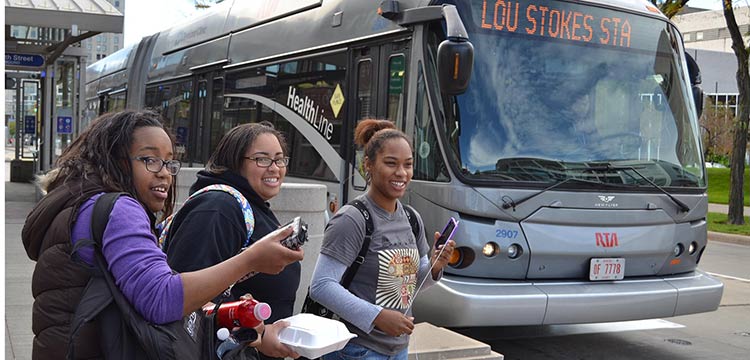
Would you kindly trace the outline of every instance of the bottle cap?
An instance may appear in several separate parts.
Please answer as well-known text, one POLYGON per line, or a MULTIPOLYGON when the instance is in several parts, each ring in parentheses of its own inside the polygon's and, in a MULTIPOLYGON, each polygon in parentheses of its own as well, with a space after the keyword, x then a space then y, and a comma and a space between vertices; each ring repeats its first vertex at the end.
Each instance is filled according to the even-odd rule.
POLYGON ((263 321, 263 320, 267 320, 271 315, 272 311, 270 306, 266 303, 262 302, 259 302, 255 305, 254 310, 254 314, 256 318, 263 321))
POLYGON ((230 331, 226 328, 221 328, 216 331, 217 338, 221 341, 223 341, 230 337, 230 331))

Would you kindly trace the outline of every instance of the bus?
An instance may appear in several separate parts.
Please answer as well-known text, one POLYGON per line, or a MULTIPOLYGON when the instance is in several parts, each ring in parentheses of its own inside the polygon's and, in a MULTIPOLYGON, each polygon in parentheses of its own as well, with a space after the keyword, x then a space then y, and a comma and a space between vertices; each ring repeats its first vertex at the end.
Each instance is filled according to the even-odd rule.
POLYGON ((178 158, 191 167, 202 167, 224 132, 241 123, 269 121, 287 135, 290 148, 289 181, 326 184, 332 202, 346 203, 367 189, 359 163, 363 155, 353 144, 352 133, 359 119, 388 118, 414 140, 414 178, 403 201, 421 212, 427 231, 440 230, 451 216, 461 221, 455 235, 458 258, 445 270, 441 281, 417 295, 413 310, 417 319, 441 326, 462 327, 606 322, 669 317, 717 310, 724 284, 697 268, 707 245, 707 184, 698 120, 702 104, 699 69, 684 49, 681 33, 659 10, 645 0, 585 1, 524 0, 398 1, 347 0, 225 1, 198 17, 150 36, 88 67, 86 90, 88 116, 123 108, 156 108, 174 133, 178 158))

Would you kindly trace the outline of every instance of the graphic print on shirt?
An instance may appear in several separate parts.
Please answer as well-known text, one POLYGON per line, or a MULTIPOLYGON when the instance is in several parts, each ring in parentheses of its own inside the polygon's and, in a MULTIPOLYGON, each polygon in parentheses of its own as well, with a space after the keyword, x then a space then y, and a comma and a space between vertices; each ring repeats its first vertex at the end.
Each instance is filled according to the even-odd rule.
POLYGON ((378 271, 378 280, 375 300, 376 304, 386 308, 397 309, 407 309, 415 290, 417 282, 417 274, 419 263, 419 256, 417 248, 401 248, 378 251, 378 255, 379 264, 378 271))

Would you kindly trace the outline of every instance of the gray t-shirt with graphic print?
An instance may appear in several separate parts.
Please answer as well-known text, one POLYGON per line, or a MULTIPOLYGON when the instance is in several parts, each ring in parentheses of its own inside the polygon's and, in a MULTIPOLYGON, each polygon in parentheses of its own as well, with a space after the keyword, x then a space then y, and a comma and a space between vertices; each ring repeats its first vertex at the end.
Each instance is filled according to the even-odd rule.
MULTIPOLYGON (((402 312, 406 311, 421 280, 417 278, 421 257, 429 255, 429 247, 426 240, 421 217, 417 215, 419 226, 418 242, 414 237, 411 226, 401 203, 397 201, 397 208, 394 213, 390 213, 379 207, 366 194, 356 198, 363 202, 372 215, 374 227, 369 248, 364 262, 359 268, 349 288, 350 292, 362 299, 385 308, 402 312)), ((339 210, 326 226, 321 252, 345 264, 351 264, 357 256, 363 244, 365 232, 365 221, 359 210, 349 204, 339 210)), ((348 330, 358 335, 351 341, 385 354, 391 354, 408 346, 408 336, 392 337, 375 328, 369 333, 365 333, 357 327, 347 323, 348 330)))

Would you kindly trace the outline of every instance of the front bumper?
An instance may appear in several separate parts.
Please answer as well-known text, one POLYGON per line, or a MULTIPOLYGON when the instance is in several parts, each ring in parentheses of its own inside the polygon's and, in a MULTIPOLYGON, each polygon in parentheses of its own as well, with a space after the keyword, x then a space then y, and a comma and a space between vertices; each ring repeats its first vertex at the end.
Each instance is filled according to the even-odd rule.
POLYGON ((697 269, 693 272, 676 275, 601 282, 577 281, 504 281, 446 275, 436 284, 418 294, 413 309, 417 321, 426 321, 438 326, 457 327, 566 324, 621 321, 668 317, 713 311, 718 308, 723 292, 723 284, 718 280, 697 269))

